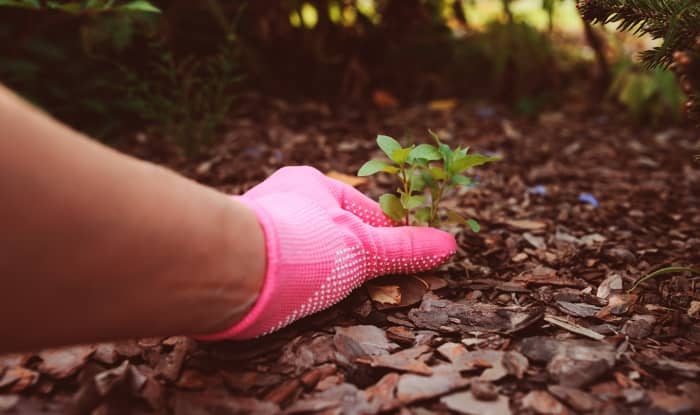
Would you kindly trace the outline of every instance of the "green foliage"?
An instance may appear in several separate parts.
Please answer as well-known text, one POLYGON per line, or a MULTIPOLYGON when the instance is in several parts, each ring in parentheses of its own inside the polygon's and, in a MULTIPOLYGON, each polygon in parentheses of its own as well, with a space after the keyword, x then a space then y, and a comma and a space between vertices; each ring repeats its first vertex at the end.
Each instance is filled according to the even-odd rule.
POLYGON ((115 11, 123 12, 128 11, 156 13, 160 13, 161 10, 148 1, 144 0, 123 1, 119 2, 114 0, 96 0, 74 1, 52 1, 26 0, 0 0, 0 6, 5 6, 41 10, 41 9, 52 10, 57 10, 73 14, 97 13, 115 11))
POLYGON ((687 108, 691 114, 700 114, 700 3, 696 0, 580 0, 578 5, 584 19, 596 23, 618 23, 618 30, 631 32, 637 35, 648 35, 655 39, 663 39, 661 45, 641 53, 641 61, 650 69, 671 67, 678 73, 681 83, 688 98, 687 108))
POLYGON ((651 120, 654 124, 665 120, 680 121, 682 114, 682 107, 685 97, 678 84, 673 73, 663 68, 656 68, 648 70, 641 68, 629 59, 624 57, 614 65, 614 77, 607 95, 626 107, 628 111, 638 122, 651 120))
POLYGON ((0 15, 0 37, 22 41, 0 43, 0 53, 12 59, 0 59, 0 80, 34 103, 70 125, 102 140, 113 141, 125 132, 149 128, 155 136, 169 138, 188 154, 195 154, 204 146, 210 143, 233 103, 241 73, 238 40, 232 33, 236 22, 215 14, 208 6, 199 5, 198 24, 204 23, 216 29, 216 36, 206 38, 193 46, 169 37, 173 23, 168 15, 152 12, 149 1, 75 1, 60 4, 79 4, 81 9, 69 14, 45 11, 55 3, 48 2, 38 12, 32 8, 5 8, 0 15))
POLYGON ((154 131, 161 133, 190 155, 194 155, 211 143, 215 132, 231 109, 235 96, 233 89, 241 78, 237 64, 235 42, 229 41, 217 55, 195 59, 191 56, 177 59, 171 52, 162 52, 152 64, 147 78, 124 67, 128 82, 128 96, 142 118, 152 124, 154 131))
MULTIPOLYGON (((439 226, 441 219, 440 201, 456 186, 469 186, 473 181, 463 174, 473 167, 500 160, 500 157, 494 157, 468 152, 468 148, 451 148, 442 142, 436 134, 430 131, 436 144, 422 144, 403 147, 397 140, 385 135, 377 135, 377 144, 391 162, 376 160, 369 160, 358 171, 358 176, 367 176, 382 172, 392 174, 401 182, 396 194, 383 194, 378 201, 384 213, 395 221, 405 224, 439 226)), ((446 215, 448 221, 469 226, 475 232, 479 232, 480 226, 474 219, 465 219, 455 211, 447 210, 446 215)))
POLYGON ((1 9, 0 18, 0 37, 8 39, 22 39, 15 42, 0 42, 0 55, 8 58, 0 60, 0 79, 7 85, 57 118, 93 136, 107 140, 139 123, 138 111, 125 96, 126 78, 115 61, 122 61, 122 53, 135 53, 144 34, 154 27, 158 14, 150 13, 102 13, 92 16, 78 16, 15 8, 1 9))
POLYGON ((642 60, 648 67, 667 66, 672 62, 674 52, 680 50, 686 50, 691 48, 700 32, 700 3, 695 0, 581 0, 579 6, 584 18, 594 23, 618 23, 618 31, 629 31, 639 35, 647 34, 656 39, 663 39, 663 44, 643 53, 642 60))

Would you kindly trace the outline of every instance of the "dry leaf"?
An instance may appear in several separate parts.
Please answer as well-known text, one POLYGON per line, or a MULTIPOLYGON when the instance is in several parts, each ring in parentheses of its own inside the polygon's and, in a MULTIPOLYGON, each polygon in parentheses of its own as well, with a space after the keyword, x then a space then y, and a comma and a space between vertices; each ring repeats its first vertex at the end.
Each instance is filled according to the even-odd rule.
POLYGON ((419 303, 429 288, 429 283, 415 276, 401 276, 392 275, 377 278, 367 284, 370 298, 376 302, 376 309, 383 310, 406 307, 419 303))
POLYGON ((448 111, 454 109, 457 104, 457 100, 453 98, 449 99, 434 100, 429 102, 428 106, 430 110, 437 111, 448 111))
POLYGON ((340 181, 351 186, 356 187, 366 184, 368 180, 364 177, 360 177, 346 174, 338 172, 334 170, 332 170, 328 172, 327 171, 326 176, 340 181))
POLYGON ((376 302, 383 304, 397 305, 401 303, 402 296, 400 287, 397 285, 376 285, 372 283, 368 283, 367 286, 368 293, 371 299, 376 302))
POLYGON ((383 109, 396 109, 399 105, 399 100, 390 93, 384 90, 377 89, 372 92, 372 100, 375 105, 376 106, 383 109))
POLYGON ((503 119, 501 125, 505 136, 511 139, 518 139, 522 137, 522 135, 519 130, 517 130, 509 120, 505 119, 503 119))

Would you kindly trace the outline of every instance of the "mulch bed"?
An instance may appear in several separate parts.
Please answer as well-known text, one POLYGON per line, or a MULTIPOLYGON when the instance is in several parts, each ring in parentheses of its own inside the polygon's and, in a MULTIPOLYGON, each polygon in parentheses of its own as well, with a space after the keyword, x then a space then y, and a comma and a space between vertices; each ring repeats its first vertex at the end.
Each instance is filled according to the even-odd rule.
MULTIPOLYGON (((477 171, 478 186, 449 196, 447 204, 482 223, 480 234, 454 227, 460 248, 454 260, 440 269, 416 277, 375 279, 373 293, 398 286, 404 297, 399 305, 377 303, 364 286, 338 305, 265 338, 248 342, 199 343, 184 337, 155 338, 89 345, 0 357, 0 412, 25 413, 324 414, 575 414, 700 414, 700 293, 697 277, 682 273, 658 277, 627 293, 635 280, 653 270, 670 265, 699 266, 700 257, 700 165, 692 161, 700 142, 693 129, 653 129, 636 127, 617 117, 614 111, 597 112, 575 102, 535 119, 517 119, 502 108, 460 103, 454 109, 420 104, 392 110, 334 108, 315 103, 293 104, 250 96, 241 101, 219 144, 191 162, 165 149, 158 140, 141 134, 125 145, 127 152, 168 165, 194 179, 229 192, 242 192, 285 164, 310 164, 324 171, 351 174, 377 151, 373 138, 379 132, 400 137, 408 131, 419 142, 428 141, 427 128, 439 132, 447 143, 468 145, 479 152, 501 154, 505 159, 477 171)), ((359 184, 361 190, 374 197, 393 186, 385 177, 359 184)))

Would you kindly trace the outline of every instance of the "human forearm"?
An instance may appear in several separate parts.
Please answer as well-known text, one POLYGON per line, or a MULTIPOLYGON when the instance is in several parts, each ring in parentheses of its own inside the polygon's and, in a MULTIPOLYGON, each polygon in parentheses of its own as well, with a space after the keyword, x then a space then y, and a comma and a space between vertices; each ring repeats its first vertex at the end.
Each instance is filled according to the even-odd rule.
POLYGON ((22 332, 22 343, 10 344, 4 341, 0 348, 13 349, 103 338, 215 331, 229 326, 242 312, 237 306, 249 302, 259 288, 264 270, 264 252, 262 234, 252 213, 226 196, 192 182, 162 168, 124 156, 91 141, 17 101, 6 91, 0 90, 0 209, 0 270, 3 288, 0 292, 0 313, 16 316, 3 321, 2 333, 22 332), (40 309, 27 308, 26 304, 42 304, 40 309))

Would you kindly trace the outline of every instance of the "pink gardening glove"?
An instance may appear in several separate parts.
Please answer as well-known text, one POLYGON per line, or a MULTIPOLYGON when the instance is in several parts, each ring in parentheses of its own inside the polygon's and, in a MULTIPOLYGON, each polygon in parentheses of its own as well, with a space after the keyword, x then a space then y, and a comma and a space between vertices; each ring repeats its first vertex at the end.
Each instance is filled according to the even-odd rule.
POLYGON ((267 264, 265 279, 262 290, 254 306, 240 322, 223 332, 198 338, 209 340, 230 338, 247 339, 265 335, 282 328, 299 319, 329 307, 338 302, 367 280, 383 274, 420 272, 438 266, 456 251, 455 239, 448 233, 428 227, 393 227, 393 222, 383 214, 378 204, 350 186, 326 176, 314 168, 301 166, 282 168, 238 199, 254 211, 263 229, 266 244, 267 264))

